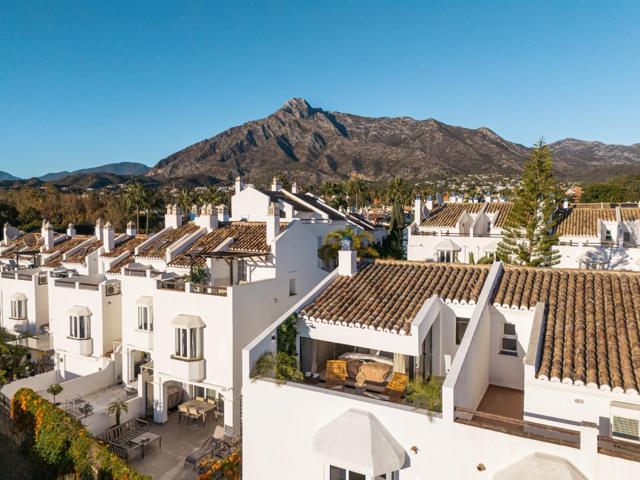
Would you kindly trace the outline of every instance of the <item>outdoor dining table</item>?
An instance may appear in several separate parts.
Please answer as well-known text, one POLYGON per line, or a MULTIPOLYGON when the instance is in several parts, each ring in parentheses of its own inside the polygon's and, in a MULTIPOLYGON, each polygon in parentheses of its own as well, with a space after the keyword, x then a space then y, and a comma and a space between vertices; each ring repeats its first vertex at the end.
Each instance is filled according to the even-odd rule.
POLYGON ((145 452, 144 454, 145 445, 149 444, 157 440, 158 440, 159 444, 159 448, 161 449, 161 444, 162 440, 160 435, 149 432, 146 432, 132 439, 131 438, 131 442, 135 444, 141 445, 142 451, 142 458, 144 458, 145 452))
POLYGON ((216 409, 216 405, 214 403, 210 403, 205 401, 195 399, 191 399, 179 405, 188 409, 193 408, 197 410, 199 414, 202 414, 206 416, 209 412, 216 409))

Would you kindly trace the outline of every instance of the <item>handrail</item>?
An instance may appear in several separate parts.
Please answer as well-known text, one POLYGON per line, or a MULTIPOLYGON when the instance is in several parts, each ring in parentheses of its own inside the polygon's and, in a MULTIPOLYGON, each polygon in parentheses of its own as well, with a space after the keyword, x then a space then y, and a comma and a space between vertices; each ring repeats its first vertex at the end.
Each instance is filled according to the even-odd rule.
POLYGON ((193 293, 205 294, 223 296, 227 296, 227 287, 216 286, 212 286, 196 284, 191 283, 190 292, 193 293))
POLYGON ((455 407, 455 421, 461 423, 519 436, 548 442, 580 449, 580 432, 559 427, 531 422, 495 414, 468 409, 461 407, 455 407), (519 428, 516 429, 510 428, 491 422, 497 422, 519 428), (483 419, 489 422, 482 422, 483 419))
POLYGON ((598 438, 598 453, 633 461, 640 462, 640 444, 631 443, 615 439, 609 436, 599 435, 598 438))

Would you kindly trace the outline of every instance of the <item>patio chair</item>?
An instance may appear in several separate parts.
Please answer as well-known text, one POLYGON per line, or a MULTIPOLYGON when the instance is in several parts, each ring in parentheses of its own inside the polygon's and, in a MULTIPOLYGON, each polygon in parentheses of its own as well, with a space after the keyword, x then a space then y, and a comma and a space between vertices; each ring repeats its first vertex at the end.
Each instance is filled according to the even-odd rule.
POLYGON ((182 404, 178 406, 178 422, 180 422, 183 416, 186 417, 190 416, 189 415, 188 407, 182 404))
POLYGON ((215 405, 216 403, 215 399, 209 398, 208 400, 207 398, 207 403, 215 405))
POLYGON ((326 365, 326 381, 327 385, 331 388, 342 388, 348 376, 347 365, 347 360, 327 360, 326 365))
POLYGON ((205 400, 203 396, 196 396, 195 398, 197 401, 204 402, 205 400))
POLYGON ((396 372, 394 372, 392 378, 388 383, 385 389, 385 394, 391 398, 389 399, 399 400, 405 392, 407 388, 409 380, 409 376, 407 374, 396 372))
POLYGON ((202 416, 204 418, 201 412, 199 412, 196 408, 190 407, 189 406, 188 411, 189 418, 194 419, 197 423, 202 416))

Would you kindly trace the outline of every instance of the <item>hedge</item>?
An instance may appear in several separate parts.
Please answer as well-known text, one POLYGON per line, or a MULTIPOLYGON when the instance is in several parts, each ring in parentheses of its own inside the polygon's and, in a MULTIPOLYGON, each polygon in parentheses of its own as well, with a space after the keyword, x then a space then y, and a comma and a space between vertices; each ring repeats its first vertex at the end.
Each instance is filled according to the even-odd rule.
POLYGON ((108 446, 91 435, 81 422, 40 396, 31 389, 23 388, 16 392, 11 402, 11 416, 18 431, 32 437, 34 450, 43 461, 62 472, 73 471, 77 479, 86 480, 98 479, 103 480, 117 479, 128 480, 144 480, 149 478, 134 471, 126 462, 109 450, 108 446))

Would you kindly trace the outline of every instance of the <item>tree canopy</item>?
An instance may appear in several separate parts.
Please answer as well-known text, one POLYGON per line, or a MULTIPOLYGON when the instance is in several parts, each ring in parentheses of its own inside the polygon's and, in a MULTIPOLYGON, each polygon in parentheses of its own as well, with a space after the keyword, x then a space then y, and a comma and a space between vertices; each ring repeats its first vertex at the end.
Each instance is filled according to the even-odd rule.
POLYGON ((521 183, 517 189, 512 208, 507 219, 503 239, 498 245, 497 254, 501 261, 512 264, 534 266, 551 266, 558 263, 559 259, 558 252, 552 248, 557 242, 557 237, 554 232, 557 221, 556 212, 560 194, 552 170, 553 163, 551 154, 545 142, 541 140, 535 144, 530 157, 525 165, 521 183))

